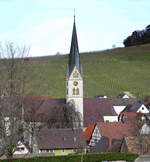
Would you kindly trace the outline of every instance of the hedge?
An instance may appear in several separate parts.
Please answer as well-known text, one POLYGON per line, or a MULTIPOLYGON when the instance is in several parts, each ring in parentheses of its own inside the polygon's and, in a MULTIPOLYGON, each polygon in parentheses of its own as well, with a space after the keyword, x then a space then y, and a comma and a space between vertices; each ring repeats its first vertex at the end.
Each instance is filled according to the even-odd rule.
MULTIPOLYGON (((119 153, 104 153, 102 154, 84 154, 83 156, 84 162, 100 162, 104 160, 112 161, 119 160, 134 161, 138 156, 137 154, 133 154, 119 153)), ((37 157, 22 159, 13 159, 13 162, 80 162, 81 160, 81 155, 70 155, 66 156, 59 156, 43 157, 37 157)), ((7 162, 8 162, 8 160, 2 160, 0 161, 7 162)))

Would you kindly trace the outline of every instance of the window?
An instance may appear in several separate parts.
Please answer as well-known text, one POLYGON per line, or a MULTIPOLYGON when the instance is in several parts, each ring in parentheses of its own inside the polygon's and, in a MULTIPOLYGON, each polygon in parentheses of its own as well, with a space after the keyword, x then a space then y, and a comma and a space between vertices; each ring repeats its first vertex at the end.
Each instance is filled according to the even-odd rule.
POLYGON ((79 95, 79 88, 76 88, 76 95, 79 95))
POLYGON ((65 137, 62 139, 65 141, 68 139, 65 137))
POLYGON ((78 151, 78 149, 73 149, 73 152, 77 153, 78 151))
POLYGON ((79 95, 79 88, 77 87, 78 88, 73 88, 73 95, 79 95))
POLYGON ((76 142, 77 141, 77 137, 73 137, 73 141, 76 142))
POLYGON ((24 151, 24 147, 17 147, 16 150, 19 151, 24 151))
POLYGON ((55 152, 53 150, 49 150, 50 154, 51 153, 55 152))
POLYGON ((76 93, 76 89, 74 87, 73 89, 73 95, 77 94, 76 93))
POLYGON ((24 151, 24 147, 19 148, 22 150, 20 151, 24 151))

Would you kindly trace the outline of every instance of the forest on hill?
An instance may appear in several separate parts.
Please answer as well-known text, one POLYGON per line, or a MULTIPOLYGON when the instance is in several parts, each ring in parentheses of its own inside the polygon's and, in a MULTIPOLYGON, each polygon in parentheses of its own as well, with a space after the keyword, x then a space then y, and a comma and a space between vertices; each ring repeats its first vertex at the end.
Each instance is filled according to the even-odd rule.
POLYGON ((143 44, 150 43, 150 25, 149 25, 143 30, 137 30, 133 32, 131 36, 129 36, 125 39, 123 43, 124 43, 125 47, 139 45, 143 44))

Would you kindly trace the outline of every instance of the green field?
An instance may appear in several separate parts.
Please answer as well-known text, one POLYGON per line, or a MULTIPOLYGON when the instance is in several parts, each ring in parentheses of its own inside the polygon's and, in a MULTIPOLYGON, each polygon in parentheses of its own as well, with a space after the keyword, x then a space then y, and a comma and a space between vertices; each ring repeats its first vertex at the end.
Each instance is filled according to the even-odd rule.
MULTIPOLYGON (((81 61, 83 69, 84 89, 84 97, 91 97, 102 94, 111 97, 115 97, 120 93, 126 91, 130 92, 137 97, 142 98, 149 95, 150 97, 150 44, 146 44, 148 45, 144 45, 125 48, 118 48, 104 51, 100 52, 95 52, 83 53, 79 56, 81 56, 81 61)), ((29 73, 33 76, 31 81, 27 87, 29 90, 37 95, 50 96, 56 98, 65 98, 66 78, 66 71, 68 59, 68 54, 63 56, 54 56, 39 58, 30 58, 28 62, 33 67, 29 73)))

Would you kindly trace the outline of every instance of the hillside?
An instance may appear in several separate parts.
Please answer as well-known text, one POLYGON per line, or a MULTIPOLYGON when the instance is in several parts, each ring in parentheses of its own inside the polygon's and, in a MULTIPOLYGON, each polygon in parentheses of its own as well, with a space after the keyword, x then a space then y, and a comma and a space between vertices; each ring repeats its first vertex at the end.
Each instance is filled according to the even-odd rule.
MULTIPOLYGON (((92 52, 81 54, 81 62, 83 67, 84 87, 84 97, 92 97, 96 95, 103 94, 113 97, 124 91, 129 91, 138 97, 142 98, 145 96, 150 95, 150 44, 145 44, 147 45, 136 46, 125 48, 119 48, 105 51, 101 52, 92 52)), ((68 54, 63 56, 54 56, 39 58, 31 58, 29 61, 30 65, 32 65, 32 75, 34 76, 32 80, 28 85, 28 89, 29 89, 37 95, 50 96, 57 98, 65 98, 65 93, 66 83, 65 83, 67 63, 68 61, 68 54)))

